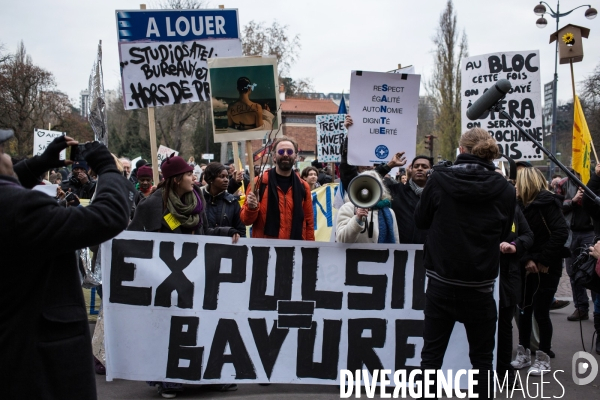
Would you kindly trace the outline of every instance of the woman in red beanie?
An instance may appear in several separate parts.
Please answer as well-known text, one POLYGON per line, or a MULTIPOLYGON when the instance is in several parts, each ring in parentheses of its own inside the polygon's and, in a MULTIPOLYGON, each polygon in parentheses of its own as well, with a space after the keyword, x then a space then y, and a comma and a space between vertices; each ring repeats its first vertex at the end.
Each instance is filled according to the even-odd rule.
MULTIPOLYGON (((166 159, 161 168, 164 180, 157 186, 157 190, 146 199, 140 202, 136 210, 133 218, 127 230, 138 231, 223 236, 233 237, 232 243, 236 244, 240 236, 236 229, 231 227, 220 227, 210 228, 206 215, 206 204, 193 179, 193 167, 186 163, 184 159, 178 156, 173 156, 166 159)), ((163 398, 176 398, 176 393, 183 390, 183 385, 179 383, 167 382, 148 382, 151 386, 156 386, 163 398)), ((238 385, 223 385, 222 390, 236 390, 238 385)))

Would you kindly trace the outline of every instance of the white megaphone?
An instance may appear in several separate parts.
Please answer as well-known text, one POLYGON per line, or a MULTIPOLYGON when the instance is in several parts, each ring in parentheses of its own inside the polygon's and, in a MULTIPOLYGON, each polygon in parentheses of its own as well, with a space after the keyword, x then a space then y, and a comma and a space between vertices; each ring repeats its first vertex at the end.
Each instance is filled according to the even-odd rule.
POLYGON ((366 209, 371 208, 377 204, 382 199, 383 190, 380 182, 375 177, 365 174, 361 174, 352 179, 347 190, 349 200, 357 207, 366 209))
MULTIPOLYGON (((383 193, 383 189, 380 182, 375 177, 365 174, 361 174, 354 178, 353 178, 348 187, 347 193, 350 201, 358 208, 369 209, 375 206, 381 200, 383 193)), ((374 230, 373 219, 373 212, 371 212, 370 222, 365 220, 365 228, 360 232, 363 233, 368 229, 368 237, 372 239, 374 230)))

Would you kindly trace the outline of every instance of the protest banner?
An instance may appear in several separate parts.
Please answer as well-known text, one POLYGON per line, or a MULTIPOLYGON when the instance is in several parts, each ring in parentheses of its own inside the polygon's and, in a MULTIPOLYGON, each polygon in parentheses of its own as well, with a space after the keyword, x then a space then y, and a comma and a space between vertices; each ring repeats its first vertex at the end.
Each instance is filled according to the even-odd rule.
MULTIPOLYGON (((282 240, 242 239, 235 245, 231 244, 231 238, 142 232, 125 232, 102 245, 105 334, 107 380, 121 379, 191 383, 280 383, 339 384, 339 370, 376 369, 415 369, 420 365, 425 299, 425 274, 421 245, 345 244, 282 240)), ((443 370, 467 369, 470 365, 466 335, 462 325, 456 324, 444 360, 443 370)))
POLYGON ((347 134, 347 130, 344 125, 345 114, 329 114, 325 115, 316 115, 317 149, 317 159, 321 162, 341 162, 341 148, 347 134))
POLYGON ((215 142, 221 142, 262 139, 272 131, 277 132, 281 124, 278 74, 276 57, 261 57, 217 58, 208 60, 209 80, 212 93, 211 110, 213 117, 213 133, 215 142))
POLYGON ((207 77, 207 60, 212 57, 233 57, 242 55, 237 10, 117 10, 116 15, 124 108, 128 110, 158 106, 210 100, 210 89, 207 77))
POLYGON ((466 58, 461 61, 461 132, 476 127, 480 127, 487 130, 496 139, 500 152, 516 160, 538 161, 543 159, 543 153, 537 148, 508 121, 495 112, 486 112, 480 119, 473 121, 469 120, 466 115, 467 109, 488 89, 497 81, 504 78, 511 82, 512 88, 501 103, 516 123, 531 134, 538 141, 543 144, 543 110, 541 100, 540 65, 539 51, 533 50, 485 54, 466 58))
MULTIPOLYGON (((40 155, 45 151, 47 147, 55 138, 66 135, 66 132, 61 132, 48 130, 38 129, 34 129, 34 137, 33 152, 33 156, 40 155)), ((60 160, 65 160, 66 156, 66 150, 60 151, 60 160)))
POLYGON ((157 154, 158 165, 160 166, 163 161, 174 153, 177 157, 179 154, 179 152, 173 149, 167 147, 163 145, 160 145, 158 149, 157 154))
POLYGON ((418 111, 420 75, 370 72, 360 71, 352 71, 350 92, 351 96, 353 125, 348 128, 348 163, 354 165, 368 165, 390 161, 395 153, 404 151, 406 159, 411 160, 416 154, 417 115, 418 111))
POLYGON ((314 230, 315 240, 321 242, 329 242, 332 234, 332 229, 335 229, 334 224, 338 210, 333 205, 333 200, 339 187, 339 183, 331 183, 320 186, 311 191, 312 198, 314 230))

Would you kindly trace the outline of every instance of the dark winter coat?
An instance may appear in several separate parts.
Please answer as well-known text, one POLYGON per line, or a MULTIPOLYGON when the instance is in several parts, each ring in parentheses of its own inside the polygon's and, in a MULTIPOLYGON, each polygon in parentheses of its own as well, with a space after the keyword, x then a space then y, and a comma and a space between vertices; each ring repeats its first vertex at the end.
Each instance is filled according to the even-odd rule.
MULTIPOLYGON (((583 206, 588 214, 591 216, 594 222, 594 230, 597 236, 600 234, 600 206, 595 203, 593 199, 591 199, 586 195, 584 193, 583 200, 583 206)), ((597 196, 600 195, 600 177, 593 172, 590 177, 590 179, 587 184, 587 187, 594 192, 597 196)))
POLYGON ((202 224, 193 232, 180 226, 173 230, 169 226, 163 217, 169 213, 168 209, 163 209, 162 188, 157 189, 152 195, 139 203, 134 216, 130 224, 127 229, 129 231, 140 231, 187 234, 222 236, 233 236, 236 232, 235 228, 225 227, 210 228, 206 215, 206 203, 198 187, 194 186, 194 189, 203 203, 203 210, 200 217, 202 224))
MULTIPOLYGON (((2 277, 0 285, 0 379, 3 399, 39 399, 76 400, 96 398, 95 378, 88 320, 74 250, 99 244, 117 235, 127 226, 134 189, 115 167, 100 172, 102 183, 98 186, 94 203, 87 207, 60 207, 54 198, 40 192, 24 188, 12 177, 0 176, 0 232, 2 277)), ((36 180, 26 176, 28 168, 22 169, 18 163, 14 168, 25 187, 32 187, 36 180)))
POLYGON ((213 197, 208 191, 209 190, 202 189, 204 196, 206 207, 206 213, 208 221, 208 226, 212 228, 221 227, 233 227, 241 237, 246 237, 246 227, 241 221, 240 216, 241 208, 238 202, 233 195, 225 191, 213 197))
MULTIPOLYGON (((583 206, 583 199, 576 202, 571 199, 576 195, 579 187, 569 180, 569 178, 564 178, 559 184, 558 192, 564 196, 562 203, 562 209, 563 213, 567 219, 567 223, 570 230, 578 232, 589 232, 594 230, 594 226, 592 218, 583 206)), ((587 197, 584 193, 583 197, 587 197)))
POLYGON ((493 284, 499 273, 499 245, 509 234, 514 218, 516 197, 514 188, 496 171, 493 164, 470 154, 460 154, 452 167, 438 166, 434 167, 415 210, 415 221, 417 228, 429 230, 425 248, 424 264, 428 276, 448 284, 472 287, 487 287, 493 284))
POLYGON ((518 304, 521 300, 522 272, 522 267, 520 263, 521 256, 532 246, 534 239, 533 233, 529 227, 525 218, 518 205, 515 211, 514 223, 508 236, 504 241, 509 243, 514 242, 516 249, 516 253, 500 255, 500 283, 499 288, 500 298, 499 307, 507 307, 518 304))
POLYGON ((532 260, 545 266, 549 267, 549 273, 554 275, 560 277, 562 273, 562 262, 564 245, 567 241, 569 230, 561 209, 563 205, 556 195, 546 190, 542 190, 530 205, 526 206, 519 200, 519 205, 534 235, 534 242, 531 248, 521 257, 521 262, 524 266, 528 260, 532 260))

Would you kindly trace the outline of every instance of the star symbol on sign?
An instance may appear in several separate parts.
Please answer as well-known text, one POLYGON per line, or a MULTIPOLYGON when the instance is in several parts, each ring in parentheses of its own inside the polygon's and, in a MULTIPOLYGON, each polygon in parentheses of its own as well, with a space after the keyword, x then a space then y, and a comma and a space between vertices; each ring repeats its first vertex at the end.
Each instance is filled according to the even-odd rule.
POLYGON ((386 153, 385 152, 384 150, 380 150, 380 154, 382 155, 386 153))

